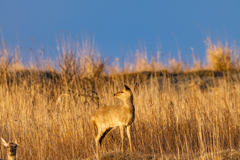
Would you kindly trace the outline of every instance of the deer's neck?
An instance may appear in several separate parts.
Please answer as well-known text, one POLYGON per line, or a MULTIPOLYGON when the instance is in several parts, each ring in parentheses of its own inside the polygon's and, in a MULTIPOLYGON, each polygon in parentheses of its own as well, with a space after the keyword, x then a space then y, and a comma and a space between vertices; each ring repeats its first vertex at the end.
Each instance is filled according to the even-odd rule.
POLYGON ((12 156, 8 155, 8 160, 16 160, 16 156, 12 156))
POLYGON ((134 110, 134 106, 132 101, 129 99, 128 99, 124 101, 124 106, 125 108, 131 110, 129 111, 133 111, 134 110))

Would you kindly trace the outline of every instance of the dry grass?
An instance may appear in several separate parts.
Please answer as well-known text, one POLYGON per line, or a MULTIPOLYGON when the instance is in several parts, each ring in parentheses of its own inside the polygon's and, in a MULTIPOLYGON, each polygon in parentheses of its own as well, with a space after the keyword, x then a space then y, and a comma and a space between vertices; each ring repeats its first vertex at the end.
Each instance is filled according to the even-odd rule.
POLYGON ((228 47, 228 42, 224 47, 221 42, 218 42, 217 45, 213 44, 212 43, 210 38, 207 38, 207 39, 205 42, 207 46, 207 50, 206 51, 207 55, 208 67, 211 69, 220 71, 225 70, 229 70, 234 69, 237 67, 239 67, 239 60, 236 52, 237 52, 235 48, 235 50, 228 47))
MULTIPOLYGON (((134 103, 136 110, 136 118, 132 128, 133 154, 128 151, 124 154, 120 153, 121 140, 118 128, 114 131, 104 140, 105 154, 102 153, 102 159, 235 159, 239 158, 240 136, 240 125, 239 121, 240 111, 239 107, 240 101, 240 84, 238 80, 232 80, 227 74, 220 78, 210 77, 213 83, 212 87, 208 87, 203 91, 198 84, 202 83, 200 77, 189 77, 191 84, 178 84, 178 88, 171 82, 176 79, 164 75, 162 81, 156 76, 152 76, 143 83, 140 76, 130 81, 122 75, 112 74, 104 77, 105 63, 89 45, 82 43, 80 49, 67 49, 63 46, 59 51, 60 55, 58 63, 61 72, 39 72, 42 70, 11 70, 10 62, 8 69, 2 70, 0 84, 0 135, 7 140, 21 137, 22 141, 18 149, 18 159, 95 159, 95 152, 94 131, 91 120, 91 116, 98 108, 96 101, 92 96, 96 96, 92 91, 97 92, 100 99, 100 105, 115 105, 122 102, 114 98, 113 94, 122 89, 125 82, 132 90, 134 95, 134 103)), ((1 145, 1 158, 6 158, 6 151, 1 145)), ((125 140, 125 150, 129 150, 127 138, 125 140)))

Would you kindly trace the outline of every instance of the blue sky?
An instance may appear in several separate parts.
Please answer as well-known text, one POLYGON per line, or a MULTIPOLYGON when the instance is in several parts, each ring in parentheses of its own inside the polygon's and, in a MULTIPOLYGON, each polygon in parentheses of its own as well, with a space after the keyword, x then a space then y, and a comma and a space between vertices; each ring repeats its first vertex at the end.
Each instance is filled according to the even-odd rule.
POLYGON ((95 0, 61 1, 63 0, 47 1, 46 0, 38 1, 0 0, 0 24, 7 46, 12 47, 19 45, 27 50, 28 48, 33 47, 33 39, 35 48, 39 49, 39 46, 47 51, 49 56, 53 58, 57 56, 56 43, 56 35, 60 35, 63 33, 68 36, 70 33, 72 38, 80 37, 87 34, 95 39, 96 47, 102 52, 104 57, 121 58, 122 48, 125 55, 135 51, 139 46, 139 42, 142 42, 147 48, 150 55, 152 50, 154 55, 158 47, 160 47, 165 61, 171 52, 171 58, 177 58, 178 49, 180 49, 184 61, 192 60, 192 54, 191 47, 194 47, 195 52, 199 57, 204 58, 206 46, 203 42, 207 36, 211 36, 213 40, 227 40, 230 44, 234 42, 239 46, 240 42, 240 1, 236 0, 214 0, 210 1, 204 0, 166 0, 162 1, 158 0, 104 0, 100 1, 95 0))

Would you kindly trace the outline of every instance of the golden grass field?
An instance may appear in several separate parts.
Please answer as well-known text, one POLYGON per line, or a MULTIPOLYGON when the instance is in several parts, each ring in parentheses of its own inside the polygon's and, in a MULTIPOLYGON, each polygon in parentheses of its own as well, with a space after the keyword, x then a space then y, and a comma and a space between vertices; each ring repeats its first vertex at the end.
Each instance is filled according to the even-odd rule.
MULTIPOLYGON (((18 159, 50 159, 58 160, 73 159, 95 159, 95 151, 94 130, 91 120, 91 115, 100 107, 106 105, 116 105, 123 103, 112 95, 123 88, 123 84, 127 84, 133 92, 136 115, 132 128, 133 153, 130 152, 127 138, 125 138, 125 154, 120 153, 121 139, 118 128, 112 131, 104 140, 105 153, 101 152, 101 159, 226 159, 240 159, 240 106, 240 77, 238 56, 238 51, 220 44, 214 45, 208 38, 206 51, 208 62, 205 66, 198 61, 194 59, 194 66, 184 66, 183 62, 169 59, 169 66, 164 65, 156 59, 148 62, 144 54, 136 52, 135 63, 126 63, 124 68, 129 68, 128 72, 120 69, 117 60, 111 65, 107 65, 94 48, 88 43, 81 43, 79 48, 72 49, 64 41, 58 46, 59 52, 59 57, 56 63, 57 67, 51 64, 49 60, 23 65, 20 60, 17 49, 12 52, 4 44, 0 49, 1 54, 0 93, 0 136, 9 141, 21 137, 21 143, 18 149, 18 159), (98 102, 96 97, 99 97, 99 107, 98 102)), ((6 159, 6 149, 1 144, 1 158, 6 159)))

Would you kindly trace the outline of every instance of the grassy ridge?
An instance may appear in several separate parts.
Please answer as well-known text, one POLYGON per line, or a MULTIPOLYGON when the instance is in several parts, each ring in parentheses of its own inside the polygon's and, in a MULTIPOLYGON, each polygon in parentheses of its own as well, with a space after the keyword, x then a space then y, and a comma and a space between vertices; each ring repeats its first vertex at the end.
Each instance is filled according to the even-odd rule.
MULTIPOLYGON (((238 83, 240 80, 240 70, 219 71, 203 70, 196 71, 177 73, 173 73, 166 71, 155 71, 153 72, 149 71, 129 73, 121 74, 107 75, 103 75, 99 77, 95 78, 91 80, 87 78, 80 75, 75 75, 74 78, 69 78, 67 83, 77 79, 80 82, 85 83, 89 83, 91 87, 91 85, 99 84, 95 81, 112 82, 118 79, 122 79, 124 83, 129 83, 137 81, 142 84, 143 83, 148 83, 153 77, 157 79, 159 86, 163 85, 165 79, 169 79, 171 85, 175 85, 177 89, 181 85, 185 85, 185 87, 190 86, 194 84, 197 85, 203 89, 207 87, 214 87, 214 80, 227 78, 233 82, 238 83), (89 82, 89 80, 92 81, 93 82, 89 82)), ((53 71, 45 71, 29 70, 19 70, 14 72, 10 71, 11 72, 6 72, 6 75, 2 75, 0 82, 1 85, 6 79, 7 84, 11 86, 13 82, 20 86, 21 82, 27 80, 30 88, 31 84, 33 78, 34 80, 34 84, 37 83, 41 84, 48 83, 50 88, 54 86, 62 87, 62 82, 64 78, 59 72, 53 71)))

